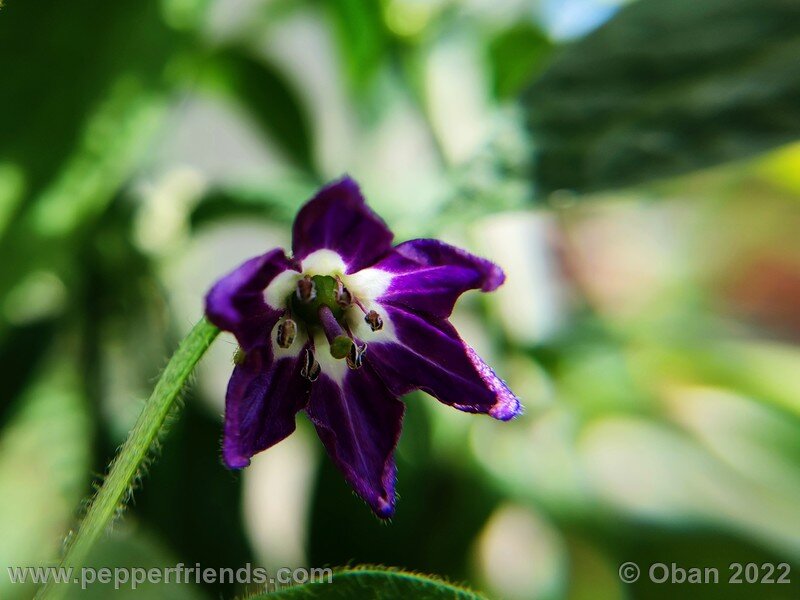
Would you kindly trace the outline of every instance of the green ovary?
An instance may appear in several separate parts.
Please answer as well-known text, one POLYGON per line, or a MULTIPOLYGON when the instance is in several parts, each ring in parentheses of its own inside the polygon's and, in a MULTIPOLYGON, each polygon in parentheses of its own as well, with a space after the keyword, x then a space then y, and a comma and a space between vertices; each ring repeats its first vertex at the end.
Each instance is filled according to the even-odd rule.
POLYGON ((341 323, 344 316, 344 310, 336 301, 337 281, 331 276, 316 275, 312 277, 316 290, 316 297, 308 303, 302 302, 293 291, 288 303, 291 307, 292 316, 312 328, 319 328, 321 324, 319 317, 319 309, 323 306, 328 306, 337 320, 341 323))

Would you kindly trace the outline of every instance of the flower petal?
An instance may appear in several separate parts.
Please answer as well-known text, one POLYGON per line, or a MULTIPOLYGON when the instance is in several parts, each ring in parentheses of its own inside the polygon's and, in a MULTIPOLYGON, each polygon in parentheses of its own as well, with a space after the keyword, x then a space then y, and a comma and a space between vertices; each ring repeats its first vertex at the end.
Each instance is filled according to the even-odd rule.
POLYGON ((301 260, 313 252, 322 249, 328 249, 337 253, 347 265, 347 272, 352 273, 372 264, 390 250, 393 234, 384 223, 366 204, 355 181, 347 176, 341 180, 325 187, 301 209, 295 220, 293 228, 293 251, 295 259, 301 260))
POLYGON ((486 292, 494 290, 504 282, 505 276, 501 268, 490 261, 473 255, 461 249, 433 239, 417 239, 402 243, 372 268, 394 273, 389 287, 378 300, 382 303, 387 303, 403 307, 417 313, 423 312, 439 318, 447 318, 452 311, 455 302, 461 294, 470 289, 480 289, 486 292))
POLYGON ((263 292, 269 283, 279 274, 294 267, 281 249, 275 249, 261 256, 250 259, 222 278, 212 287, 206 297, 206 315, 211 322, 220 328, 233 333, 244 350, 248 351, 259 345, 265 344, 268 339, 271 327, 270 322, 274 323, 281 312, 269 307, 265 302, 263 292))
POLYGON ((223 448, 223 459, 228 468, 237 469, 248 466, 251 457, 277 443, 295 431, 295 414, 307 405, 310 389, 310 383, 300 375, 302 351, 298 356, 285 356, 273 361, 271 347, 267 345, 247 353, 243 363, 235 367, 227 388, 223 448))
POLYGON ((522 409, 519 400, 485 362, 462 340, 453 326, 444 319, 430 320, 395 307, 386 307, 387 315, 391 321, 396 341, 382 343, 370 342, 366 358, 394 394, 401 395, 415 389, 423 390, 445 403, 463 411, 474 413, 486 413, 497 419, 508 420, 520 414, 522 409))
POLYGON ((323 372, 313 386, 310 400, 306 410, 331 458, 344 475, 348 483, 369 505, 379 518, 390 518, 394 511, 396 469, 393 454, 399 438, 405 405, 392 395, 370 366, 364 365, 359 369, 347 372, 341 384, 323 372))

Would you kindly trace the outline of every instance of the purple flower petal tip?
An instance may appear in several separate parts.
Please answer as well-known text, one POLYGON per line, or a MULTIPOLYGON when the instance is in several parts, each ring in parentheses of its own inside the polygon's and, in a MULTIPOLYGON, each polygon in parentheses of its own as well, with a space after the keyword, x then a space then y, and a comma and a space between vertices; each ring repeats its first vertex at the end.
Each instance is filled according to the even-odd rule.
POLYGON ((492 263, 487 273, 483 286, 481 287, 481 291, 485 292, 489 292, 493 291, 499 287, 505 282, 506 278, 505 271, 497 265, 492 263))
POLYGON ((466 412, 487 414, 499 420, 510 420, 522 412, 519 400, 485 362, 460 337, 448 319, 459 296, 469 290, 493 291, 505 281, 505 275, 498 265, 438 240, 418 239, 392 246, 393 234, 383 221, 368 207, 355 181, 347 176, 321 189, 298 213, 293 228, 292 259, 279 249, 251 259, 219 280, 206 295, 206 315, 213 324, 234 334, 240 346, 227 390, 222 458, 228 469, 245 469, 254 455, 278 443, 294 431, 296 414, 302 410, 311 419, 327 452, 350 486, 381 520, 393 517, 396 505, 394 452, 399 441, 405 406, 397 397, 415 389, 426 391, 444 403, 466 412))
POLYGON ((499 420, 506 421, 514 418, 522 413, 522 407, 519 400, 508 387, 504 381, 482 360, 472 348, 465 344, 465 349, 468 357, 483 382, 496 399, 494 405, 489 409, 488 414, 494 418, 499 420))
POLYGON ((393 517, 395 511, 395 507, 394 502, 390 502, 382 498, 379 498, 375 506, 372 507, 374 512, 379 518, 384 519, 389 519, 393 517))
POLYGON ((512 396, 512 398, 507 400, 498 400, 498 403, 487 413, 494 418, 501 421, 508 421, 516 418, 522 415, 524 411, 520 402, 517 398, 512 396))
POLYGON ((233 470, 240 470, 250 465, 251 461, 249 458, 241 456, 237 454, 229 454, 223 451, 223 460, 227 468, 233 470))

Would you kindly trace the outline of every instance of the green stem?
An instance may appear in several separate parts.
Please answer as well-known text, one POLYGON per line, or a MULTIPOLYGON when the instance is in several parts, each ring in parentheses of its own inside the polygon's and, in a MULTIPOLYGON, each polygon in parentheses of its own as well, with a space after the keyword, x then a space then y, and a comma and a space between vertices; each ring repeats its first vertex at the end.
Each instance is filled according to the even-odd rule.
MULTIPOLYGON (((111 465, 108 475, 90 505, 75 535, 70 539, 59 567, 76 569, 82 566, 91 548, 105 532, 107 527, 119 512, 132 488, 133 481, 140 473, 143 465, 164 426, 164 422, 194 368, 220 331, 204 318, 196 324, 171 358, 127 439, 111 465)), ((40 600, 60 598, 66 593, 68 585, 48 583, 37 591, 36 598, 40 600)))

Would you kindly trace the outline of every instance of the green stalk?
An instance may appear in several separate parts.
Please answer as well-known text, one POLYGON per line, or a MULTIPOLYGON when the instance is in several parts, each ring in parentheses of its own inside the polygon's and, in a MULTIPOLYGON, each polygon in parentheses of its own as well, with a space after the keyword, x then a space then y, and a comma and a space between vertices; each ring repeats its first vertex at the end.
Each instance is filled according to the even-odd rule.
MULTIPOLYGON (((77 531, 69 541, 59 568, 77 569, 82 566, 91 548, 105 532, 110 522, 117 516, 129 493, 164 425, 165 420, 194 368, 220 331, 205 319, 201 319, 191 330, 171 358, 124 444, 111 464, 108 474, 99 490, 93 499, 77 531)), ((36 600, 51 600, 63 597, 70 584, 54 584, 49 580, 36 594, 36 600)), ((79 576, 75 572, 72 577, 79 576)))

